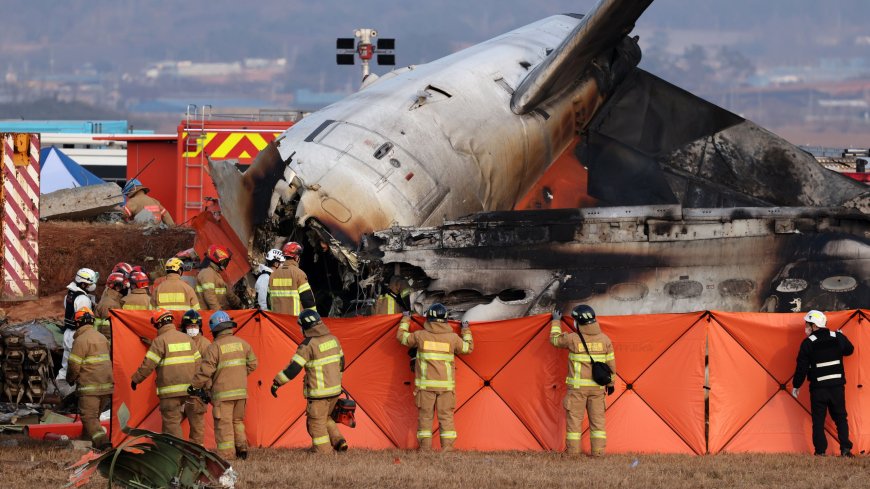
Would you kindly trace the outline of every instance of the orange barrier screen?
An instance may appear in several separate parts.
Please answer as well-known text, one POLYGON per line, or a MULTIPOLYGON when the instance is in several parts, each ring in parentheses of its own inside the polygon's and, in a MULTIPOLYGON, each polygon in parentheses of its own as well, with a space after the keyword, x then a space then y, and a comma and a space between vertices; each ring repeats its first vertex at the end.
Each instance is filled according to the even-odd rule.
MULTIPOLYGON (((616 392, 607 398, 607 448, 609 452, 679 453, 700 454, 727 452, 810 452, 811 444, 808 385, 803 386, 798 400, 789 395, 798 347, 803 337, 802 314, 698 312, 682 314, 600 317, 600 325, 613 341, 617 367, 616 392)), ((473 354, 457 357, 456 448, 471 450, 564 450, 565 416, 562 406, 567 370, 567 351, 554 349, 548 342, 550 317, 543 315, 520 319, 472 324, 475 346, 473 354)), ((346 319, 325 318, 325 322, 341 342, 347 361, 342 385, 357 403, 357 428, 341 428, 351 446, 371 449, 416 447, 416 409, 413 402, 413 378, 406 349, 395 340, 400 314, 346 319)), ((250 343, 259 359, 259 368, 248 378, 247 435, 252 447, 306 447, 311 444, 305 428, 305 401, 301 394, 302 374, 281 389, 278 400, 268 392, 275 374, 285 367, 303 338, 294 317, 250 310, 229 312, 238 324, 236 334, 250 343)), ((145 340, 156 335, 148 312, 112 310, 114 377, 113 413, 124 402, 131 409, 131 425, 160 431, 160 418, 153 375, 132 392, 128 383, 147 351, 145 340)), ((858 454, 870 450, 870 409, 863 385, 870 371, 862 356, 870 348, 869 311, 842 311, 829 314, 829 327, 843 330, 857 349, 845 362, 848 384, 846 390, 851 439, 858 454)), ((112 439, 116 444, 125 438, 113 416, 112 439)), ((835 428, 829 422, 830 451, 838 451, 835 428)), ((213 447, 212 420, 208 414, 206 446, 213 447)), ((415 317, 412 328, 419 328, 421 319, 415 317)), ((203 310, 204 324, 211 313, 203 310)), ((588 448, 588 430, 583 435, 588 448)))

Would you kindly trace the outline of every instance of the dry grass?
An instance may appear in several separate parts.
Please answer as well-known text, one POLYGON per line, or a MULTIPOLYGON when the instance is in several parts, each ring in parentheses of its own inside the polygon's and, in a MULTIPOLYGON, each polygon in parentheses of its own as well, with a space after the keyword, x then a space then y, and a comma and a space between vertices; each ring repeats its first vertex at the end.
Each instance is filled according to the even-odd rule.
MULTIPOLYGON (((554 453, 496 453, 462 452, 444 455, 392 450, 388 451, 351 451, 342 455, 316 456, 300 450, 261 449, 252 451, 248 461, 235 461, 234 466, 240 474, 239 488, 295 487, 336 489, 340 487, 375 488, 461 487, 478 489, 510 487, 568 487, 585 489, 627 487, 680 489, 697 488, 741 488, 786 487, 790 489, 870 488, 870 459, 864 457, 850 460, 831 457, 818 458, 807 455, 730 455, 705 456, 647 455, 609 455, 603 459, 579 458, 570 459, 554 453)), ((3 487, 10 489, 31 489, 36 486, 59 487, 67 478, 63 465, 79 458, 82 453, 54 445, 31 444, 0 449, 0 471, 3 475, 3 487)), ((105 487, 105 480, 97 475, 87 488, 105 487)))

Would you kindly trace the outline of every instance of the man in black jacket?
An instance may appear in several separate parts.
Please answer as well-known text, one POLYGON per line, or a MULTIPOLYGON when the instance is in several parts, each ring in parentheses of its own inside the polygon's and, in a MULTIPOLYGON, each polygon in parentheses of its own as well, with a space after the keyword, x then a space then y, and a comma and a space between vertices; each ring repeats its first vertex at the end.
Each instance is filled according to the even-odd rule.
POLYGON ((797 359, 797 364, 793 382, 792 396, 797 397, 805 378, 809 378, 812 421, 812 436, 815 455, 824 456, 827 448, 827 441, 824 429, 826 414, 830 412, 831 417, 836 424, 841 455, 845 457, 852 457, 852 444, 849 439, 845 398, 845 374, 842 357, 851 355, 854 350, 853 345, 842 333, 828 330, 826 326, 826 317, 821 311, 811 310, 804 318, 807 337, 801 344, 797 359))

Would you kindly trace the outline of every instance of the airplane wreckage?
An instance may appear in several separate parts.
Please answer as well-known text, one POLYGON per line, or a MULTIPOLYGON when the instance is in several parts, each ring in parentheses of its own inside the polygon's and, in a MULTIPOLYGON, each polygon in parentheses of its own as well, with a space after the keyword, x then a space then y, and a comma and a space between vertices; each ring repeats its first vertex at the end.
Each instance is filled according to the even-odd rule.
POLYGON ((291 238, 308 244, 302 263, 318 296, 318 309, 331 315, 358 314, 394 273, 411 280, 414 306, 418 313, 434 301, 446 303, 454 317, 476 320, 516 317, 587 302, 603 315, 721 310, 734 311, 793 311, 866 307, 870 290, 870 187, 821 167, 811 155, 747 120, 703 100, 637 67, 641 57, 638 38, 629 36, 636 21, 653 0, 601 0, 588 15, 555 15, 425 65, 409 66, 363 82, 362 90, 301 120, 265 149, 243 174, 226 162, 211 162, 211 173, 219 192, 223 214, 253 255, 291 238))

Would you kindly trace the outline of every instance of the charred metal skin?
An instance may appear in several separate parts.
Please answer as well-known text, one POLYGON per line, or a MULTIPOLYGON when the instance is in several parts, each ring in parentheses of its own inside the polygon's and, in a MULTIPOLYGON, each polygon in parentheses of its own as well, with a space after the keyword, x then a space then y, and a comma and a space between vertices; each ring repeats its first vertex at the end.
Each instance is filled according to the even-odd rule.
POLYGON ((870 217, 841 209, 775 208, 683 209, 678 206, 662 206, 484 213, 433 228, 395 228, 375 233, 374 240, 382 261, 420 267, 427 275, 429 286, 415 301, 422 311, 432 302, 444 302, 456 313, 492 319, 546 312, 557 306, 565 309, 584 302, 606 315, 689 312, 703 310, 788 312, 812 309, 831 310, 865 307, 870 293, 870 217), (511 297, 516 307, 481 312, 507 287, 527 291, 525 297, 511 297))

